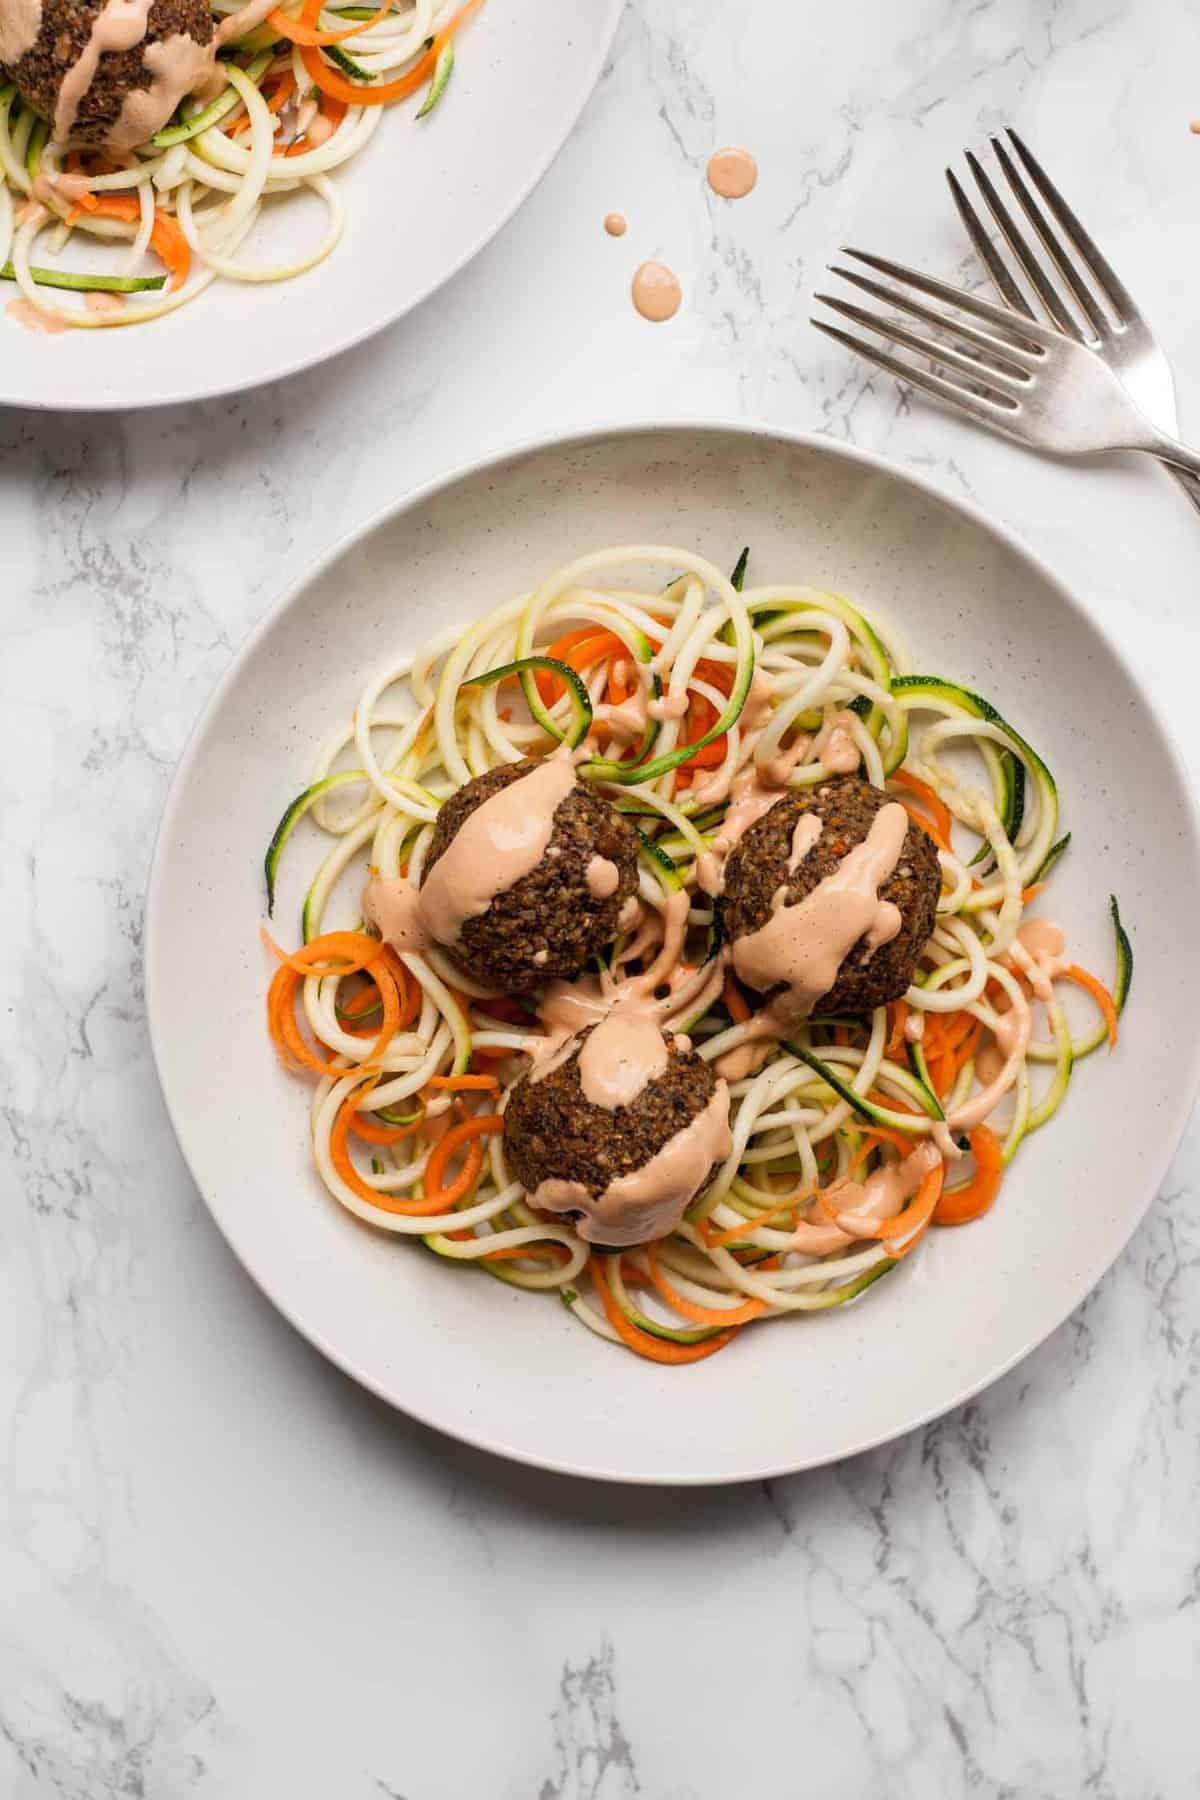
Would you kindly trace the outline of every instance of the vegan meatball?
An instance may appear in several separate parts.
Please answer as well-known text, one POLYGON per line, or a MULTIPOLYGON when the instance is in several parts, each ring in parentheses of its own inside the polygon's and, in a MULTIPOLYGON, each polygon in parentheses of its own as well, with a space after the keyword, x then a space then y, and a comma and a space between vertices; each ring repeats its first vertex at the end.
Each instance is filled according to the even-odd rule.
MULTIPOLYGON (((727 938, 733 942, 762 928, 771 916, 776 896, 784 889, 783 903, 790 906, 804 900, 821 881, 834 872, 844 855, 866 839, 876 816, 893 798, 858 777, 848 776, 820 783, 816 788, 789 791, 746 831, 729 856, 725 871, 722 912, 727 938), (821 820, 821 834, 792 874, 788 871, 797 821, 807 813, 821 820)), ((896 866, 879 889, 879 898, 898 907, 902 922, 898 935, 871 952, 865 937, 858 940, 843 961, 835 984, 817 1003, 818 1012, 861 1014, 902 996, 910 984, 921 953, 933 931, 941 881, 936 848, 926 832, 910 820, 896 866)))
MULTIPOLYGON (((554 811, 552 832, 544 855, 534 869, 497 895, 482 915, 464 920, 454 953, 470 975, 486 985, 512 992, 528 991, 548 980, 576 976, 590 957, 618 936, 620 912, 637 890, 638 839, 632 827, 602 796, 584 782, 577 782, 554 811)), ((460 788, 440 809, 423 883, 471 814, 495 793, 529 775, 540 763, 530 760, 494 768, 460 788)))
POLYGON ((141 40, 130 48, 102 50, 89 79, 86 61, 97 19, 105 10, 106 0, 44 0, 37 38, 11 65, 12 76, 26 104, 51 123, 54 137, 89 146, 125 150, 144 142, 167 122, 186 93, 194 91, 211 72, 215 55, 215 23, 207 0, 152 0, 141 40), (74 93, 72 70, 83 88, 74 93))
POLYGON ((596 1025, 578 1036, 568 1057, 540 1077, 536 1067, 513 1087, 504 1117, 504 1147, 507 1164, 537 1206, 578 1215, 580 1235, 594 1243, 625 1246, 659 1237, 674 1229, 686 1206, 708 1183, 729 1146, 727 1091, 706 1061, 668 1036, 666 1065, 628 1105, 610 1107, 593 1104, 583 1092, 579 1054, 596 1025), (703 1118, 695 1147, 702 1150, 685 1190, 660 1184, 655 1192, 637 1193, 637 1182, 621 1182, 642 1172, 671 1140, 703 1118))

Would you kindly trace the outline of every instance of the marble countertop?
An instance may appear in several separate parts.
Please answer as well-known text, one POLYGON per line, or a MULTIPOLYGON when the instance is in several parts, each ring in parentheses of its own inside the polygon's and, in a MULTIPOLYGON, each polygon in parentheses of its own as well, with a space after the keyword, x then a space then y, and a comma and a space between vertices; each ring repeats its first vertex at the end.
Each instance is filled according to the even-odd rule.
POLYGON ((1114 258, 1172 351, 1187 425, 1200 434, 1200 347, 1194 327, 1200 187, 1200 4, 1195 0, 851 0, 840 6, 630 0, 611 65, 568 149, 519 217, 465 274, 408 321, 325 369, 223 404, 106 419, 0 414, 0 714, 3 1196, 0 1272, 0 1793, 12 1800, 386 1800, 704 1800, 761 1793, 845 1800, 963 1795, 1158 1800, 1200 1790, 1195 1704, 1200 1627, 1196 1516, 1200 1442, 1200 1132, 1195 1125, 1143 1227, 1089 1302, 1022 1366, 969 1406, 890 1446, 826 1471, 739 1489, 674 1494, 594 1487, 493 1462, 394 1415, 328 1366, 261 1299, 219 1238, 179 1159, 154 1080, 141 1005, 141 906, 154 828, 175 759, 209 688, 279 588, 338 536, 414 483, 485 448, 602 418, 723 414, 821 430, 878 450, 983 504, 1043 552, 1154 678, 1192 770, 1200 770, 1195 682, 1199 521, 1153 465, 1051 466, 906 400, 808 329, 809 299, 837 245, 856 241, 953 274, 968 268, 940 175, 947 156, 1011 120, 1039 150, 1114 258), (680 272, 686 305, 669 326, 644 325, 627 299, 632 266, 659 255, 680 272), (763 169, 752 198, 723 206, 702 182, 709 151, 745 141, 763 169), (631 221, 619 243, 600 229, 610 208, 631 221))

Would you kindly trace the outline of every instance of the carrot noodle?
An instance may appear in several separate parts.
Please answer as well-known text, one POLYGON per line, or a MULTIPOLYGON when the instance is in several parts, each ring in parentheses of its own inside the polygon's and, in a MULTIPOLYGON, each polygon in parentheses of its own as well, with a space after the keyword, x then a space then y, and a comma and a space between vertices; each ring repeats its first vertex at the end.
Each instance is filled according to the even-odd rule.
MULTIPOLYGON (((1128 942, 1117 923, 1118 979, 1111 989, 1078 963, 1035 957, 1015 940, 1026 908, 1049 884, 1058 802, 1036 754, 987 708, 938 679, 900 676, 912 664, 894 632, 875 633, 850 604, 818 590, 771 586, 735 593, 712 565, 682 549, 648 546, 597 553, 411 657, 380 662, 344 727, 326 743, 270 845, 270 886, 324 841, 303 883, 303 942, 282 944, 266 930, 268 1035, 288 1072, 320 1083, 312 1110, 313 1160, 331 1197, 363 1218, 514 1286, 553 1293, 593 1333, 666 1368, 702 1362, 761 1320, 846 1305, 918 1251, 928 1232, 984 1218, 1024 1137, 1054 1116, 1080 1059, 1116 1036, 1129 978, 1128 942), (939 846, 942 877, 936 925, 906 990, 865 1018, 813 1016, 729 1074, 733 1150, 667 1237, 615 1252, 584 1240, 576 1217, 543 1213, 509 1170, 502 1137, 509 1095, 546 1039, 536 995, 488 992, 449 949, 397 951, 360 923, 365 878, 422 880, 441 801, 476 774, 548 753, 576 722, 581 694, 551 668, 519 669, 486 686, 478 678, 536 656, 574 671, 592 712, 580 776, 633 816, 644 843, 639 920, 599 962, 607 980, 648 968, 660 953, 671 890, 688 889, 692 921, 657 1004, 710 1065, 745 1043, 763 1003, 737 976, 710 893, 699 888, 700 856, 728 853, 722 830, 734 771, 803 789, 829 778, 818 751, 836 714, 854 706, 864 777, 883 784, 939 846), (1079 986, 1100 1011, 1090 1037, 1071 1039, 1056 984, 1079 986), (883 1172, 931 1141, 941 1151, 931 1167, 927 1152, 903 1202, 883 1172), (739 723, 752 673, 767 707, 739 723), (1025 765, 1023 790, 997 759, 996 743, 1025 765), (628 569, 659 568, 664 586, 636 585, 628 569), (777 709, 803 688, 803 704, 775 726, 777 709), (940 745, 952 736, 958 761, 943 769, 940 745), (608 726, 618 706, 639 734, 608 726), (1026 1049, 1014 1033, 1030 1014, 1026 1049)), ((293 21, 298 52, 318 58, 343 34, 311 0, 293 21)), ((351 33, 354 58, 381 26, 365 20, 351 33)))

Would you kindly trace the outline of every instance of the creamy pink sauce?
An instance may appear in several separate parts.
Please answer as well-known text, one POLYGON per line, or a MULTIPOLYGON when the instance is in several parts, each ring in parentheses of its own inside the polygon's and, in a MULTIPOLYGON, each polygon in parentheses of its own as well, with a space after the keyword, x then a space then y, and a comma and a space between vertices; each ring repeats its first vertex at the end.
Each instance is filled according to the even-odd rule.
POLYGON ((36 199, 30 198, 23 203, 17 210, 14 216, 14 223, 18 228, 33 222, 40 224, 47 216, 46 208, 36 199))
POLYGON ((656 699, 651 699, 646 706, 646 712, 650 718, 659 721, 682 718, 687 712, 689 707, 689 697, 685 692, 676 694, 666 694, 656 699))
POLYGON ((807 734, 800 734, 789 746, 761 764, 761 775, 768 786, 782 788, 787 784, 795 768, 804 761, 811 749, 813 740, 807 734))
MULTIPOLYGON (((590 1103, 610 1110, 635 1103, 648 1084, 665 1073, 671 1056, 662 1021, 676 989, 693 979, 679 967, 691 904, 686 891, 670 895, 662 913, 662 943, 643 973, 616 984, 587 975, 572 983, 554 982, 547 987, 541 1009, 543 1032, 528 1078, 537 1083, 578 1051, 581 1090, 590 1103), (665 1000, 656 997, 662 987, 669 989, 665 1000), (593 1026, 580 1046, 579 1034, 593 1026)), ((597 1202, 581 1184, 550 1177, 532 1195, 534 1205, 553 1211, 582 1211, 586 1216, 580 1232, 591 1241, 616 1244, 639 1242, 671 1231, 714 1160, 728 1154, 728 1092, 722 1083, 719 1090, 726 1149, 714 1148, 714 1106, 678 1134, 642 1169, 611 1183, 597 1202)), ((691 1048, 689 1039, 673 1034, 680 1054, 691 1048)), ((647 927, 644 950, 649 953, 654 927, 647 927)))
POLYGON ((771 675, 764 671, 755 671, 738 722, 740 738, 737 767, 730 769, 722 766, 693 789, 693 796, 699 804, 705 806, 722 802, 730 795, 737 777, 748 764, 750 756, 770 713, 774 685, 771 675))
POLYGON ((582 1211, 577 1228, 584 1241, 618 1247, 652 1241, 671 1233, 705 1180, 712 1165, 725 1159, 731 1148, 728 1089, 719 1081, 708 1104, 690 1123, 672 1136, 644 1166, 610 1182, 598 1198, 579 1183, 553 1179, 542 1181, 531 1197, 535 1207, 553 1212, 582 1211))
POLYGON ((142 60, 151 77, 150 87, 131 89, 126 93, 119 116, 106 137, 107 148, 118 153, 131 150, 145 143, 168 122, 185 96, 205 89, 214 74, 215 40, 203 46, 187 33, 177 33, 147 46, 142 60))
POLYGON ((770 716, 774 694, 774 679, 768 671, 756 668, 752 678, 738 723, 739 729, 744 739, 747 734, 760 731, 770 716))
POLYGON ((485 912, 495 899, 535 869, 547 851, 558 805, 567 797, 576 783, 576 768, 570 752, 556 751, 524 776, 494 793, 468 816, 418 891, 411 888, 405 879, 369 881, 363 897, 363 914, 397 950, 416 951, 433 941, 451 948, 458 942, 464 922, 485 912))
POLYGON ((0 63, 11 67, 21 60, 36 44, 41 29, 42 13, 42 0, 4 0, 0 10, 0 63))
POLYGON ((651 261, 641 264, 633 277, 632 294, 634 306, 641 316, 651 322, 665 322, 676 313, 681 303, 682 293, 678 279, 672 271, 664 265, 651 261))
POLYGON ((725 147, 713 153, 707 164, 707 179, 712 190, 721 198, 734 199, 743 197, 750 193, 756 184, 758 173, 756 161, 752 154, 743 147, 725 147))
POLYGON ((619 885, 619 871, 617 865, 609 859, 594 854, 589 860, 585 873, 585 880, 590 895, 597 900, 608 898, 616 891, 619 885))
POLYGON ((835 1181, 824 1193, 823 1202, 835 1215, 839 1227, 853 1238, 877 1237, 880 1226, 898 1215, 943 1158, 932 1140, 926 1140, 905 1157, 874 1170, 863 1184, 852 1180, 835 1181))
POLYGON ((594 719, 607 726, 613 738, 622 743, 632 743, 640 741, 647 728, 648 708, 644 692, 639 690, 624 701, 616 705, 603 704, 595 708, 594 719))
POLYGON ((846 724, 835 721, 827 740, 818 752, 821 760, 831 772, 841 774, 853 773, 858 769, 861 758, 861 752, 846 724))
POLYGON ((1065 934, 1059 925, 1049 920, 1031 919, 1022 924, 1017 933, 1018 940, 1029 954, 1036 959, 1044 958, 1054 959, 1061 956, 1065 947, 1065 934))
MULTIPOLYGON (((948 1135, 958 1131, 966 1131, 983 1122, 1015 1082, 1029 1043, 1032 1022, 1030 1009, 1022 995, 1020 1003, 999 1017, 995 1031, 996 1041, 1006 1056, 1002 1066, 982 1088, 948 1116, 945 1129, 948 1135)), ((935 1133, 935 1142, 941 1134, 935 1133)))
POLYGON ((834 985, 843 959, 862 936, 872 951, 896 935, 902 922, 898 907, 879 898, 878 890, 897 866, 907 828, 907 813, 898 803, 888 803, 876 815, 869 832, 803 900, 774 912, 760 929, 737 940, 732 957, 739 977, 760 992, 784 982, 788 991, 772 1008, 782 1019, 807 1017, 817 1001, 834 985))
POLYGON ((420 891, 410 885, 404 877, 392 879, 373 879, 368 882, 363 893, 361 904, 365 920, 377 930, 381 938, 400 953, 420 953, 429 949, 434 939, 423 916, 420 891))
POLYGON ((69 138, 82 101, 90 89, 103 54, 110 52, 123 52, 136 48, 146 37, 151 0, 108 0, 94 18, 88 38, 76 59, 64 73, 56 106, 53 135, 57 141, 64 142, 69 138))
POLYGON ((303 135, 308 146, 313 149, 318 148, 330 140, 334 134, 336 128, 333 122, 323 114, 317 112, 308 124, 303 135))
POLYGON ((545 987, 540 1008, 541 1023, 548 1039, 563 1039, 571 1037, 603 1019, 611 1004, 611 995, 606 994, 595 976, 585 975, 572 982, 554 981, 545 987))
POLYGON ((627 229, 627 222, 624 216, 617 212, 611 212, 605 216, 604 228, 609 237, 620 237, 624 235, 627 229))
POLYGON ((125 311, 127 307, 127 303, 123 295, 102 290, 96 290, 87 293, 84 297, 84 307, 95 315, 115 315, 125 311))
POLYGON ((822 822, 816 814, 801 814, 794 829, 791 848, 787 866, 790 874, 795 874, 801 863, 815 846, 820 837, 822 829, 822 822))
POLYGON ((926 1023, 926 1013, 913 1010, 909 1012, 905 1022, 904 1035, 908 1042, 919 1042, 925 1037, 926 1023))
POLYGON ((696 880, 700 891, 715 898, 724 892, 724 860, 719 851, 704 851, 698 858, 696 865, 696 880))
POLYGON ((766 814, 780 798, 780 792, 763 782, 760 770, 751 761, 734 776, 731 784, 729 805, 721 823, 720 838, 727 848, 732 848, 750 827, 766 814))
POLYGON ((651 1082, 665 1073, 669 1063, 669 1051, 653 1002, 636 993, 626 993, 615 1002, 605 1017, 585 1039, 579 1057, 581 1087, 587 1101, 608 1110, 631 1105, 651 1082))
POLYGON ((6 314, 35 335, 57 335, 71 329, 70 325, 50 313, 45 312, 28 299, 22 298, 7 303, 6 314))
POLYGON ((618 929, 624 933, 636 929, 641 918, 642 909, 640 899, 637 894, 631 894, 624 903, 618 915, 618 929))
POLYGON ((48 207, 57 199, 70 205, 76 205, 83 196, 89 193, 92 185, 89 177, 83 174, 58 172, 51 176, 42 170, 33 180, 31 191, 34 198, 48 207))

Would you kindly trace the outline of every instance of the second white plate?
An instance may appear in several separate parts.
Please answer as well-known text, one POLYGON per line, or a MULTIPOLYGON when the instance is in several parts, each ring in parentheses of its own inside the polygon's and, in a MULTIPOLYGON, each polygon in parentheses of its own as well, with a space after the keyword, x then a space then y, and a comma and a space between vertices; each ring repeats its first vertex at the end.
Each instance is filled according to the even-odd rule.
MULTIPOLYGON (((0 295, 0 403, 57 410, 131 409, 210 398, 287 376, 359 343, 430 296, 493 238, 545 173, 578 118, 603 69, 622 9, 622 0, 494 0, 463 28, 453 81, 436 113, 417 123, 418 97, 389 108, 373 140, 346 170, 336 175, 346 210, 346 232, 336 251, 314 271, 288 282, 267 286, 219 281, 181 311, 144 326, 37 337, 3 312, 16 289, 6 282, 0 295)), ((272 217, 257 226, 238 256, 247 264, 299 257, 326 228, 325 208, 310 196, 292 195, 272 204, 272 217)))

